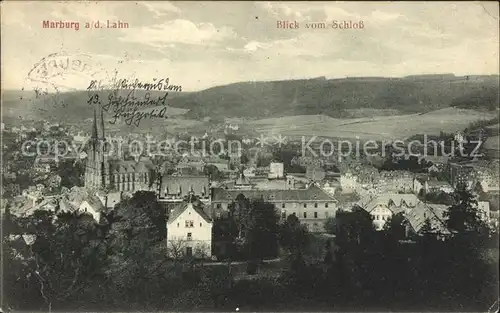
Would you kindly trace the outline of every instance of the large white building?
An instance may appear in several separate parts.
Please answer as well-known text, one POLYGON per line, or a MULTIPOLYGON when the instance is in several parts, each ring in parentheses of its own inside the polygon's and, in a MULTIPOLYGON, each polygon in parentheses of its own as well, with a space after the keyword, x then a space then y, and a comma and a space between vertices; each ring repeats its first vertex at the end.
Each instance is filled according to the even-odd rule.
POLYGON ((270 163, 270 170, 268 176, 268 178, 273 179, 279 179, 284 178, 284 164, 282 163, 270 163))
POLYGON ((294 189, 278 190, 268 189, 264 190, 248 189, 233 189, 213 188, 210 216, 218 216, 229 210, 229 205, 238 198, 239 195, 243 195, 248 199, 261 199, 275 205, 276 211, 284 221, 290 215, 296 215, 301 223, 307 227, 312 232, 324 232, 324 223, 330 217, 334 217, 338 209, 338 201, 333 197, 314 184, 305 189, 294 189))
POLYGON ((169 213, 169 218, 167 224, 167 242, 168 252, 171 257, 189 256, 193 256, 202 258, 211 256, 212 236, 212 229, 213 223, 209 216, 203 211, 203 203, 191 194, 186 201, 181 203, 169 213))

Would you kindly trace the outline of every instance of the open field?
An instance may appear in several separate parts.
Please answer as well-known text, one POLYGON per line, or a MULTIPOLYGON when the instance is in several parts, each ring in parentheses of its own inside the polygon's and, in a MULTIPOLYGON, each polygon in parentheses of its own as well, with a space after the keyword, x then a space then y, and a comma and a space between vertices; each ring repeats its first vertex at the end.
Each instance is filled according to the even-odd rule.
POLYGON ((343 138, 377 139, 404 139, 418 133, 431 135, 438 134, 442 131, 447 132, 461 131, 472 122, 496 117, 494 113, 488 113, 451 107, 422 114, 416 114, 385 116, 378 116, 369 118, 337 119, 322 115, 288 116, 288 117, 264 119, 247 122, 247 126, 252 126, 257 132, 276 135, 281 134, 285 136, 319 136, 343 138))

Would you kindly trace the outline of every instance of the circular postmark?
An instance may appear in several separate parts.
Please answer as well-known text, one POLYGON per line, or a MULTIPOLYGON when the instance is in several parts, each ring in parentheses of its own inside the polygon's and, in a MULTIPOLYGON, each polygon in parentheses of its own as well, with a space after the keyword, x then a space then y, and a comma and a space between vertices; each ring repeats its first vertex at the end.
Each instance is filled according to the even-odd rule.
POLYGON ((27 75, 25 83, 31 85, 35 94, 35 98, 43 100, 41 104, 66 107, 68 104, 64 98, 59 95, 63 92, 80 90, 85 88, 92 79, 110 79, 109 73, 100 62, 96 60, 90 55, 81 53, 73 53, 60 52, 47 55, 34 64, 27 75))
POLYGON ((62 53, 54 53, 44 57, 34 65, 28 74, 28 79, 37 82, 49 83, 58 77, 61 77, 73 74, 86 76, 89 77, 93 77, 103 71, 102 67, 95 63, 90 55, 82 54, 70 54, 60 52, 62 53))

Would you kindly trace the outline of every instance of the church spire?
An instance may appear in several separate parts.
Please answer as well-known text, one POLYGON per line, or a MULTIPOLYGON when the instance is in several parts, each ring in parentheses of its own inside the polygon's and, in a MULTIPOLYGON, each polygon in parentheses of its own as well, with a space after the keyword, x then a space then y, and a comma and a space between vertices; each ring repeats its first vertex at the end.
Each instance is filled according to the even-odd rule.
POLYGON ((102 110, 100 103, 95 107, 94 108, 94 114, 92 132, 92 138, 101 140, 105 139, 104 134, 104 122, 102 110))

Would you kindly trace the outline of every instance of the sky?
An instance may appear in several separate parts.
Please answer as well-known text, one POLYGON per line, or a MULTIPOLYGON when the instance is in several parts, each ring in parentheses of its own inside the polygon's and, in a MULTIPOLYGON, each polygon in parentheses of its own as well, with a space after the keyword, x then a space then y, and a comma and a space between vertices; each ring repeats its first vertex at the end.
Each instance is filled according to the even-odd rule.
POLYGON ((145 81, 168 77, 171 84, 180 85, 186 92, 242 81, 282 80, 320 77, 335 78, 358 76, 381 76, 398 77, 417 74, 452 73, 458 75, 481 74, 499 74, 499 30, 498 3, 494 2, 220 2, 76 2, 2 2, 2 35, 1 39, 2 85, 5 89, 31 88, 38 83, 31 81, 27 74, 42 59, 53 53, 79 58, 84 54, 87 61, 92 63, 92 74, 63 73, 55 83, 70 88, 85 89, 91 79, 108 79, 114 74, 120 78, 137 78, 145 81), (128 29, 85 29, 85 23, 99 21, 104 24, 107 20, 129 23, 128 29), (42 21, 59 21, 80 22, 80 30, 42 28, 42 21), (364 29, 333 29, 333 21, 363 22, 364 29), (277 21, 297 21, 299 29, 278 29, 277 21), (305 24, 326 22, 326 29, 309 29, 305 24))

